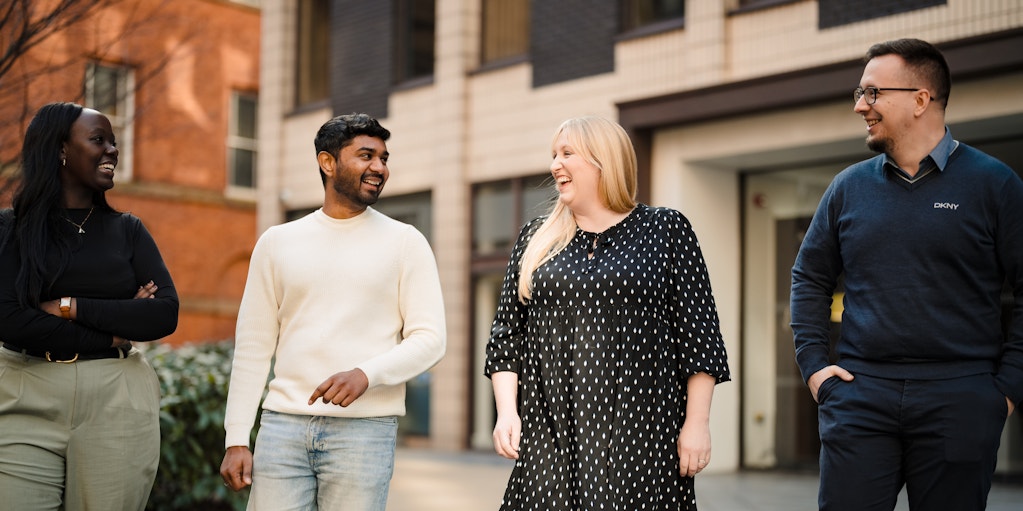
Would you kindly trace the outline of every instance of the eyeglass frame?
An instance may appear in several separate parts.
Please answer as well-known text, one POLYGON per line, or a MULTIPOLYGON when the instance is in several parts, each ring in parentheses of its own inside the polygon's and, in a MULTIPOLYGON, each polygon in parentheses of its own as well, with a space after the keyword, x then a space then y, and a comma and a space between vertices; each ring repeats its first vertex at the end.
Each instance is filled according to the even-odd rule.
MULTIPOLYGON (((923 90, 927 90, 922 88, 882 88, 869 86, 871 87, 858 87, 853 90, 854 103, 858 103, 862 97, 867 96, 866 105, 873 105, 877 102, 878 92, 885 91, 910 91, 915 92, 923 90)), ((930 99, 935 100, 939 98, 930 97, 930 99)))

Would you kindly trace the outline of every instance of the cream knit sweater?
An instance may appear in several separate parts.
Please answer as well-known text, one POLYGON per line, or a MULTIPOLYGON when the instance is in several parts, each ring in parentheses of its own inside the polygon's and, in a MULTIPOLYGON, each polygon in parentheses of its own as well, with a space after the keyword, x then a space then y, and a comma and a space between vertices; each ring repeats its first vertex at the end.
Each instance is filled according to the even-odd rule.
POLYGON ((443 301, 435 259, 426 238, 414 228, 369 208, 353 219, 333 219, 320 210, 298 220, 268 229, 259 239, 253 251, 237 322, 234 356, 225 418, 226 446, 247 445, 273 360, 273 375, 263 408, 290 414, 344 417, 404 415, 404 382, 429 369, 443 357, 446 339, 443 301), (307 401, 317 386, 331 375, 358 367, 369 379, 368 391, 346 408, 317 401, 311 406, 307 401))

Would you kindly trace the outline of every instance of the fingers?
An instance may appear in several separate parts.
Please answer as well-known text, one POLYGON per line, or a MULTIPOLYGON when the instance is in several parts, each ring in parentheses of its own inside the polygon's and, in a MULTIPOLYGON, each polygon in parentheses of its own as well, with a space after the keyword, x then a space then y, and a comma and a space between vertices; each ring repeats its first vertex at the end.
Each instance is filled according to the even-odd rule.
POLYGON ((518 459, 519 455, 519 442, 518 435, 513 434, 509 431, 500 431, 495 429, 494 434, 494 439, 495 451, 504 458, 511 459, 518 459))
POLYGON ((361 369, 357 368, 351 370, 338 373, 327 379, 316 388, 310 397, 308 404, 312 405, 318 399, 322 399, 324 404, 330 403, 344 407, 348 406, 360 397, 367 389, 369 384, 367 376, 361 369))
POLYGON ((227 449, 220 471, 225 486, 236 492, 252 484, 251 469, 252 471, 252 456, 247 447, 241 446, 234 446, 227 449))
POLYGON ((496 452, 503 457, 510 459, 519 459, 521 435, 521 420, 516 414, 513 418, 505 416, 499 417, 493 433, 493 439, 496 452))
POLYGON ((154 298, 156 292, 158 288, 151 279, 149 282, 139 287, 134 298, 139 299, 154 298))
POLYGON ((322 398, 324 399, 324 403, 326 403, 330 400, 326 397, 326 394, 330 389, 332 385, 330 380, 327 380, 319 385, 314 391, 308 400, 308 404, 312 406, 317 399, 322 398))
POLYGON ((710 459, 710 452, 702 454, 691 454, 680 459, 680 474, 686 477, 692 477, 705 469, 709 465, 710 459))
POLYGON ((847 382, 852 381, 854 378, 853 374, 841 367, 836 365, 835 368, 834 374, 843 380, 847 382))

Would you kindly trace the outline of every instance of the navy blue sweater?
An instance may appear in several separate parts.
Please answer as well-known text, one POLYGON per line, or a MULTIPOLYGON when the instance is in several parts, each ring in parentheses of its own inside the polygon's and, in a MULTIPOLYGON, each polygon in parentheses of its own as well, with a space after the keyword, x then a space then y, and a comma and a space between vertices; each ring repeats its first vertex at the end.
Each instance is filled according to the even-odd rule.
POLYGON ((792 271, 791 312, 797 362, 804 380, 829 364, 829 323, 832 295, 840 276, 844 276, 845 296, 840 339, 835 347, 839 365, 851 372, 896 379, 938 379, 984 373, 996 374, 997 387, 1016 404, 1023 400, 1023 182, 1007 165, 962 143, 951 154, 943 170, 935 170, 911 183, 884 167, 884 155, 855 164, 839 174, 826 191, 810 225, 792 271), (1014 311, 1008 337, 1003 336, 1001 321, 1001 291, 1007 278, 1014 295, 1014 311))

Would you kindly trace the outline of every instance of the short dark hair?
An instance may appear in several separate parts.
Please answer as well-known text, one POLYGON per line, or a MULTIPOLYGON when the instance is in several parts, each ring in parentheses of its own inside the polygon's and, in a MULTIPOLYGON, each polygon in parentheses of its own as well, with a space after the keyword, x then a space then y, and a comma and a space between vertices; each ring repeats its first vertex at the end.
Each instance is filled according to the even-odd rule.
POLYGON ((913 73, 926 82, 934 95, 933 100, 939 102, 943 108, 947 107, 951 86, 950 70, 942 53, 933 45, 925 41, 917 39, 905 38, 876 44, 869 48, 864 58, 865 63, 879 56, 893 54, 899 56, 905 61, 913 73))
MULTIPOLYGON (((318 131, 314 141, 316 153, 327 152, 335 157, 339 156, 341 149, 350 144, 354 138, 360 135, 366 135, 386 141, 390 136, 390 132, 381 126, 377 120, 369 115, 358 113, 353 113, 334 117, 322 125, 318 131)), ((318 168, 322 182, 326 185, 326 175, 318 168)))

